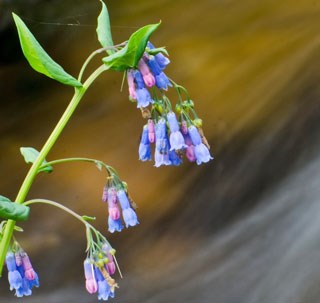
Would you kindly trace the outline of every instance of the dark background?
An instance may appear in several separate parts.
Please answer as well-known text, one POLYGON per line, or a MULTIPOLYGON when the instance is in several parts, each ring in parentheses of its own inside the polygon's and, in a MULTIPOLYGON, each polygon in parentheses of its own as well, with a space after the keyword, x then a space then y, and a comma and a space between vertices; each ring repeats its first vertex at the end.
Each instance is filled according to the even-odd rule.
MULTIPOLYGON (((130 193, 138 205, 139 226, 112 235, 107 232, 107 210, 100 197, 106 177, 90 164, 70 164, 57 166, 54 173, 39 175, 28 198, 46 198, 61 202, 79 213, 98 217, 95 224, 108 238, 116 250, 124 278, 118 280, 120 287, 113 302, 176 303, 315 303, 320 301, 320 183, 320 106, 320 51, 320 2, 312 0, 249 0, 149 1, 109 0, 108 4, 115 43, 122 42, 140 26, 162 20, 161 26, 151 40, 158 46, 167 46, 171 61, 166 73, 177 82, 187 87, 201 117, 215 160, 202 166, 186 163, 180 167, 153 167, 152 163, 139 163, 137 152, 140 133, 144 122, 136 106, 128 101, 126 87, 120 92, 122 73, 105 73, 93 85, 47 160, 76 156, 93 157, 107 162, 116 168, 129 186, 130 193)), ((19 153, 19 146, 31 146, 40 149, 72 96, 72 88, 65 87, 33 71, 21 54, 15 29, 11 19, 11 11, 19 14, 50 55, 70 73, 76 76, 86 56, 99 47, 95 36, 96 18, 100 10, 99 1, 26 0, 22 1, 0 0, 0 193, 14 199, 28 169, 19 153)), ((82 262, 85 257, 85 232, 82 225, 61 211, 43 206, 33 206, 29 222, 21 224, 26 232, 16 237, 29 254, 40 277, 41 287, 35 290, 32 297, 20 300, 26 302, 98 302, 96 297, 85 292, 82 262)), ((5 272, 0 284, 0 302, 15 302, 19 300, 10 293, 5 272)))

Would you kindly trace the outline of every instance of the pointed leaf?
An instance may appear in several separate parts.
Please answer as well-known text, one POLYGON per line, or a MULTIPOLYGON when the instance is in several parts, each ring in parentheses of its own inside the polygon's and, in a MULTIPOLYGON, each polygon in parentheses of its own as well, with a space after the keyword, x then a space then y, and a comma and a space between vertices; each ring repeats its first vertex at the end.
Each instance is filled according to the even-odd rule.
MULTIPOLYGON (((104 2, 101 0, 100 1, 102 4, 102 9, 99 15, 97 20, 98 22, 97 29, 96 29, 99 42, 105 48, 110 47, 114 45, 113 43, 110 25, 110 21, 108 12, 107 7, 104 2)), ((107 53, 110 55, 114 53, 114 50, 110 49, 106 49, 107 53)))
POLYGON ((85 215, 82 216, 82 217, 84 220, 89 222, 90 221, 95 221, 96 219, 96 217, 89 216, 85 215))
POLYGON ((30 208, 24 205, 19 204, 15 202, 12 202, 7 198, 3 196, 0 196, 0 218, 5 219, 11 219, 17 221, 24 221, 28 219, 30 211, 30 208))
POLYGON ((156 23, 158 24, 153 24, 145 26, 141 28, 131 35, 125 47, 119 51, 107 57, 103 58, 103 62, 109 66, 112 69, 119 71, 123 71, 129 68, 133 68, 137 67, 138 63, 142 56, 145 50, 148 41, 153 32, 157 29, 160 23, 156 23))
POLYGON ((43 74, 51 78, 64 84, 76 87, 80 87, 83 85, 72 76, 65 72, 64 69, 51 58, 42 47, 30 31, 22 20, 16 14, 12 13, 18 32, 19 37, 22 50, 25 56, 32 68, 38 72, 43 74))
MULTIPOLYGON (((22 154, 26 163, 34 163, 36 160, 39 154, 39 152, 35 149, 31 147, 21 147, 20 150, 21 154, 22 154)), ((50 166, 45 166, 47 162, 45 159, 42 164, 43 167, 39 169, 39 172, 45 172, 49 173, 53 171, 53 167, 49 165, 50 166)))

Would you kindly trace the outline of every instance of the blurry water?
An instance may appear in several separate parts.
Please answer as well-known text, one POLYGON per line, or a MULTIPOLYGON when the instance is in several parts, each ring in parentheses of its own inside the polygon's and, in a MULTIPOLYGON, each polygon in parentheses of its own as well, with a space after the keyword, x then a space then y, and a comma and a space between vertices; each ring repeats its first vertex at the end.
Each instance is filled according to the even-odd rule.
MULTIPOLYGON (((120 1, 109 3, 115 41, 120 42, 139 26, 162 19, 162 25, 154 37, 155 44, 167 46, 172 63, 167 69, 171 77, 188 88, 205 123, 204 128, 216 159, 209 164, 199 167, 185 163, 183 167, 155 169, 151 163, 137 162, 138 138, 144 123, 134 105, 127 101, 127 91, 119 92, 122 75, 104 75, 94 85, 52 153, 50 159, 71 156, 95 157, 107 161, 117 168, 138 205, 141 224, 137 227, 109 237, 116 249, 124 276, 114 302, 271 303, 320 302, 319 286, 320 279, 319 252, 320 245, 319 160, 320 135, 319 128, 319 22, 320 4, 316 1, 217 1, 120 1)), ((4 15, 9 9, 19 13, 57 61, 75 75, 88 53, 98 47, 95 38, 95 19, 100 6, 94 1, 82 1, 75 7, 72 1, 30 1, 35 9, 29 10, 26 2, 4 1, 4 10, 0 10, 1 41, 0 80, 0 135, 1 194, 13 198, 27 170, 18 152, 20 145, 40 148, 71 96, 71 90, 35 74, 23 60, 14 46, 15 36, 4 15), (80 24, 80 26, 63 26, 67 23, 80 24)), ((58 211, 36 205, 32 212, 31 220, 23 225, 26 232, 18 238, 31 256, 35 267, 41 276, 41 286, 27 302, 97 302, 96 297, 87 295, 84 289, 82 267, 85 245, 83 227, 58 211)), ((99 201, 105 179, 95 168, 85 164, 56 167, 54 174, 40 176, 29 197, 45 197, 62 202, 81 213, 97 216, 96 225, 106 232, 106 206, 99 201)), ((1 303, 18 300, 9 293, 6 278, 2 278, 0 288, 1 303)))

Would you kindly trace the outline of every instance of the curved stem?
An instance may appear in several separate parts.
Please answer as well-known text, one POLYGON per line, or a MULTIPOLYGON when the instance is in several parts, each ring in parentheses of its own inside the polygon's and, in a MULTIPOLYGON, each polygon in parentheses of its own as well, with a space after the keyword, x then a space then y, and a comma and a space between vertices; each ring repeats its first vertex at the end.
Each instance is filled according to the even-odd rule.
POLYGON ((80 221, 87 227, 94 229, 94 227, 85 220, 84 220, 82 216, 79 215, 75 212, 63 205, 54 201, 53 201, 46 199, 31 199, 33 200, 29 200, 26 202, 22 204, 26 206, 33 204, 39 203, 44 204, 46 204, 59 208, 68 213, 80 221))
MULTIPOLYGON (((88 88, 93 82, 100 74, 108 69, 108 66, 102 65, 97 69, 95 70, 85 82, 82 87, 75 88, 75 93, 68 106, 51 134, 44 145, 39 154, 37 160, 33 163, 26 176, 16 198, 15 202, 19 203, 23 203, 37 174, 39 169, 43 162, 45 158, 50 151, 57 140, 70 119, 82 98, 88 88)), ((0 243, 0 278, 1 276, 6 253, 12 236, 15 224, 15 220, 8 220, 0 243)))
POLYGON ((48 162, 47 162, 40 167, 41 168, 43 168, 47 166, 52 166, 56 164, 58 164, 70 162, 87 162, 91 163, 98 164, 102 165, 107 171, 109 176, 111 175, 117 179, 119 183, 121 180, 117 172, 113 167, 108 165, 102 161, 95 159, 83 157, 75 157, 73 158, 67 158, 55 160, 48 162))

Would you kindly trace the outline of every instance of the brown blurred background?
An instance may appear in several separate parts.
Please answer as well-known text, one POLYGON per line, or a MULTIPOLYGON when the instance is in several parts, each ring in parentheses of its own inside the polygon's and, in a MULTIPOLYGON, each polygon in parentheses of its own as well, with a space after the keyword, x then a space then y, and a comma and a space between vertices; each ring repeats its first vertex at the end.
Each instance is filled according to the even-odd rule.
MULTIPOLYGON (((216 160, 200 167, 187 163, 178 168, 164 167, 157 169, 150 163, 139 162, 137 152, 140 132, 144 123, 136 106, 128 101, 126 87, 120 92, 122 77, 120 73, 106 73, 93 85, 47 160, 75 156, 93 157, 107 162, 116 168, 129 186, 130 193, 138 205, 139 226, 112 235, 107 232, 106 205, 100 201, 105 176, 90 164, 71 164, 56 166, 54 173, 40 175, 29 194, 30 198, 42 197, 61 202, 80 213, 98 217, 94 224, 105 234, 116 249, 124 280, 118 278, 120 287, 113 302, 176 303, 307 303, 320 302, 320 157, 320 85, 320 0, 249 0, 149 1, 109 0, 108 4, 115 43, 122 42, 140 26, 162 20, 162 24, 151 40, 158 46, 167 46, 171 61, 166 73, 177 82, 187 87, 204 122, 204 129, 216 160)), ((28 169, 19 153, 19 146, 31 146, 40 149, 71 97, 73 90, 35 73, 21 55, 15 29, 10 16, 11 11, 19 14, 51 56, 71 74, 76 75, 86 57, 99 46, 95 37, 96 18, 100 9, 99 1, 26 0, 22 1, 0 0, 0 193, 13 199, 28 169)), ((83 226, 58 210, 42 206, 33 206, 30 220, 22 225, 26 233, 16 236, 29 254, 40 277, 41 286, 26 302, 90 303, 98 300, 85 292, 82 261, 85 257, 85 236, 83 226)), ((17 302, 9 291, 6 275, 0 281, 0 302, 17 302)))

